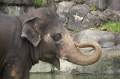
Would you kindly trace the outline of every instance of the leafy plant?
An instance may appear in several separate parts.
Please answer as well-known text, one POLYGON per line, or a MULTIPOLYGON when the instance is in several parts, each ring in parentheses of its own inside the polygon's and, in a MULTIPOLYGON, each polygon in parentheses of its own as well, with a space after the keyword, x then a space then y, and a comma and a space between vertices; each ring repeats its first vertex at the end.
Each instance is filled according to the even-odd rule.
POLYGON ((108 30, 109 31, 117 33, 120 33, 120 22, 108 22, 110 23, 105 23, 103 26, 103 28, 108 30))
POLYGON ((32 0, 33 5, 36 7, 40 7, 45 6, 44 0, 32 0))
POLYGON ((95 29, 99 29, 99 30, 103 29, 107 29, 106 30, 111 32, 120 33, 120 22, 108 22, 110 23, 106 23, 101 26, 103 27, 97 27, 99 28, 95 27, 91 27, 89 28, 95 29))
POLYGON ((72 34, 77 34, 75 33, 79 32, 78 28, 77 30, 72 31, 72 34))
POLYGON ((94 11, 98 10, 97 9, 96 6, 92 5, 94 6, 91 6, 91 10, 94 11))

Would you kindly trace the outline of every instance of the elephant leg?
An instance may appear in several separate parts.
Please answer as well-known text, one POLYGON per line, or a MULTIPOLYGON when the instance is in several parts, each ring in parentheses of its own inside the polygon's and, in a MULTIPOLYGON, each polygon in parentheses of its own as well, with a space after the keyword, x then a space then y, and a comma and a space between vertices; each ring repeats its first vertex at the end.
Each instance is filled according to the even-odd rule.
POLYGON ((2 79, 2 70, 0 68, 0 79, 2 79))
MULTIPOLYGON (((23 74, 23 79, 30 79, 30 77, 29 73, 30 69, 27 67, 25 67, 24 76, 23 74)), ((28 66, 28 65, 27 64, 27 66, 28 66)))
POLYGON ((18 65, 20 66, 15 65, 7 64, 4 69, 3 74, 3 78, 1 79, 29 79, 29 68, 25 66, 22 66, 18 65))
POLYGON ((22 79, 23 75, 23 71, 19 66, 11 64, 7 64, 4 68, 3 73, 3 78, 1 79, 22 79))
POLYGON ((24 74, 24 78, 22 79, 30 79, 29 71, 28 71, 24 74))

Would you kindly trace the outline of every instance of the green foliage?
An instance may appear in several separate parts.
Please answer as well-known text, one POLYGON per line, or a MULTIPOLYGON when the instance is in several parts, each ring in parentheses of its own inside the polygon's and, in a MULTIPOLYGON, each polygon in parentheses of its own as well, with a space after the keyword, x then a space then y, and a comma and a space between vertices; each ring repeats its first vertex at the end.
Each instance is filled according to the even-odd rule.
POLYGON ((108 30, 109 31, 117 33, 120 33, 120 22, 108 22, 110 23, 105 23, 103 26, 103 28, 108 30))
POLYGON ((94 11, 98 10, 97 9, 96 6, 92 5, 94 6, 91 6, 91 10, 94 11))
POLYGON ((77 34, 75 33, 79 32, 78 28, 77 30, 72 31, 72 34, 77 34))
POLYGON ((107 23, 103 24, 105 25, 101 25, 104 27, 97 27, 99 28, 94 27, 90 27, 90 28, 101 29, 106 29, 106 30, 111 32, 120 33, 120 22, 111 22, 107 23))
POLYGON ((36 7, 41 7, 45 6, 44 0, 32 0, 33 5, 36 7))

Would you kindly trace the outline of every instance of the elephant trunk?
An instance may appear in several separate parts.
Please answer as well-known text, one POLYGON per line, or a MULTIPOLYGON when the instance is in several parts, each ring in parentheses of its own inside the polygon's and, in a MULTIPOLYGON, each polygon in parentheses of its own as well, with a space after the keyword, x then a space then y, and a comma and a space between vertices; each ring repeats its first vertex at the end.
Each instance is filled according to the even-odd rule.
POLYGON ((100 59, 102 52, 101 48, 99 44, 94 42, 86 42, 88 43, 78 44, 80 43, 75 43, 75 46, 80 47, 80 48, 87 47, 94 47, 95 49, 93 54, 91 55, 85 55, 79 51, 76 47, 74 47, 74 50, 70 52, 68 52, 70 53, 66 55, 66 60, 78 65, 82 65, 83 66, 92 64, 96 62, 100 59))

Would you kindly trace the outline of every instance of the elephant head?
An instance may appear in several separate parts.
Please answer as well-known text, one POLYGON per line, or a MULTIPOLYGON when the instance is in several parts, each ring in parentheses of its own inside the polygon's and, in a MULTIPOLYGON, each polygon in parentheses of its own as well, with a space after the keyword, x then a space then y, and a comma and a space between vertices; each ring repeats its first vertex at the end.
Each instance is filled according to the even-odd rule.
POLYGON ((59 59, 63 59, 71 62, 75 64, 82 65, 87 65, 95 63, 100 58, 101 54, 101 50, 100 46, 96 43, 90 43, 90 42, 82 44, 76 43, 74 43, 74 42, 70 36, 66 28, 64 28, 58 19, 58 17, 55 12, 50 9, 46 8, 39 8, 20 17, 23 24, 22 32, 21 37, 26 38, 30 41, 31 44, 33 44, 33 47, 38 48, 39 48, 39 59, 46 62, 50 63, 57 67, 59 70, 60 68, 60 64, 59 59), (90 46, 95 47, 95 51, 93 55, 87 56, 89 55, 85 55, 78 50, 77 47, 87 47, 85 46, 90 46))

